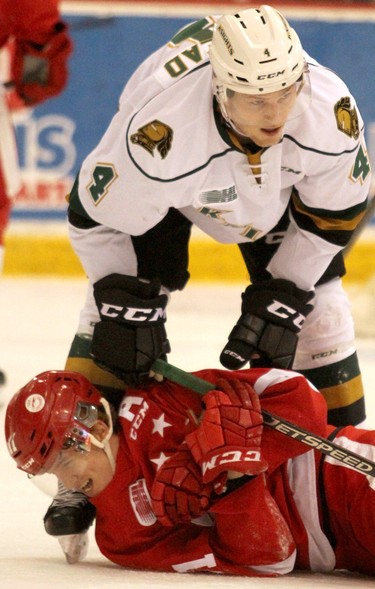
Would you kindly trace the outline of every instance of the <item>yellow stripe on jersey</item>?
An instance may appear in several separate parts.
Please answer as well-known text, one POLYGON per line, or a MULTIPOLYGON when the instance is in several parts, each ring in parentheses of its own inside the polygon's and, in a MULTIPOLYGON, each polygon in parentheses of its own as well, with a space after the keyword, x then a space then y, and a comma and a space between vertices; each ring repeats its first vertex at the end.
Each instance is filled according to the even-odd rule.
POLYGON ((303 205, 301 201, 295 193, 292 197, 295 209, 301 214, 308 216, 321 231, 353 231, 361 220, 365 214, 366 210, 361 210, 357 215, 352 218, 336 218, 318 215, 303 205))

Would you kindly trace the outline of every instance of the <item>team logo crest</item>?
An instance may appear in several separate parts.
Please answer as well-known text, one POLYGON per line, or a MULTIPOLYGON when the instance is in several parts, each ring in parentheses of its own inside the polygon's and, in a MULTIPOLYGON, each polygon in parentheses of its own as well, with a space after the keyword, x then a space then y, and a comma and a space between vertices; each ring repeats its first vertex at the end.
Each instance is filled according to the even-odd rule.
POLYGON ((155 148, 158 150, 162 159, 166 157, 171 148, 173 136, 173 130, 166 124, 158 120, 155 120, 139 128, 137 132, 131 135, 130 139, 133 144, 139 145, 148 151, 153 157, 155 148))
POLYGON ((357 112, 355 108, 351 108, 351 102, 350 97, 343 97, 335 104, 334 109, 335 116, 338 129, 343 132, 347 135, 357 140, 359 136, 359 125, 357 112))

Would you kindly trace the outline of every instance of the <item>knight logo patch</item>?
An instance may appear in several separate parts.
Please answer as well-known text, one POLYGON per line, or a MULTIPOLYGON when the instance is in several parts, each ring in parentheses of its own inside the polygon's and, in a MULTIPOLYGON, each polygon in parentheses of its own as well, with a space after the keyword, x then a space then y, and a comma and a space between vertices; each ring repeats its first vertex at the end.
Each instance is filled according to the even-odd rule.
POLYGON ((130 139, 133 144, 139 145, 148 151, 153 156, 156 147, 160 155, 163 160, 167 155, 171 148, 173 136, 173 130, 166 124, 158 120, 155 120, 139 128, 137 132, 131 135, 130 139))
POLYGON ((336 119, 337 127, 338 129, 347 135, 357 140, 360 134, 359 130, 359 126, 358 117, 356 109, 351 107, 351 102, 350 97, 343 97, 334 105, 334 111, 336 119))

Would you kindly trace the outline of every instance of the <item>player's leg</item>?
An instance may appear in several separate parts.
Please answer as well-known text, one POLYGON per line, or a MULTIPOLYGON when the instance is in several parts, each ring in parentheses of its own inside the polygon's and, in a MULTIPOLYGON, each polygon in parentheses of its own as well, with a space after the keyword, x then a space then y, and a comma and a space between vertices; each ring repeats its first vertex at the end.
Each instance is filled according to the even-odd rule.
POLYGON ((93 331, 94 326, 99 319, 98 311, 94 300, 92 286, 88 285, 86 300, 80 314, 78 329, 72 341, 66 362, 65 369, 78 372, 83 375, 99 389, 110 403, 111 403, 116 409, 123 396, 126 384, 123 381, 118 379, 111 373, 98 367, 94 362, 91 355, 91 347, 93 331))
POLYGON ((314 302, 314 309, 307 318, 301 331, 293 368, 302 373, 321 391, 327 401, 328 409, 328 420, 330 424, 339 426, 351 424, 355 425, 364 421, 365 413, 364 392, 355 344, 354 324, 351 314, 350 302, 344 290, 340 279, 337 278, 317 287, 314 302))
MULTIPOLYGON (((9 221, 11 209, 11 200, 7 196, 3 179, 0 166, 0 274, 2 273, 3 269, 5 249, 5 244, 4 242, 5 234, 9 221)), ((5 373, 0 368, 0 387, 5 384, 5 373)))
MULTIPOLYGON (((365 473, 367 468, 363 467, 363 474, 343 464, 336 461, 331 457, 324 457, 321 463, 321 495, 326 528, 335 547, 336 569, 345 569, 373 576, 375 572, 375 479, 365 473)), ((367 460, 375 461, 375 432, 349 426, 340 429, 333 433, 335 443, 362 456, 367 460)))
MULTIPOLYGON (((17 148, 13 126, 7 104, 6 100, 5 91, 1 83, 0 86, 0 272, 2 274, 4 258, 4 237, 9 222, 12 205, 12 200, 21 189, 21 177, 18 162, 17 148)), ((5 374, 0 369, 0 385, 4 384, 5 380, 5 374)))
MULTIPOLYGON (((323 393, 328 403, 329 421, 332 425, 360 424, 365 418, 364 393, 355 345, 354 327, 349 300, 338 277, 346 273, 342 254, 337 254, 321 278, 322 283, 316 287, 316 296, 313 302, 315 307, 313 312, 308 315, 299 337, 296 359, 293 368, 302 373, 323 393)), ((288 222, 285 216, 273 231, 263 238, 253 243, 239 244, 241 252, 253 282, 264 280, 271 277, 266 270, 268 263, 281 242, 288 222)))

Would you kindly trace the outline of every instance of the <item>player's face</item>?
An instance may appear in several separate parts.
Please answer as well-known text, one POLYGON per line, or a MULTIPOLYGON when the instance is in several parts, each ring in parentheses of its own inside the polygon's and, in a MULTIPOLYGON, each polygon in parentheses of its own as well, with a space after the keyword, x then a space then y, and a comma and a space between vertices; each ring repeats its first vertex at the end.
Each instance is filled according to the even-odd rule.
POLYGON ((49 471, 55 475, 63 484, 68 490, 81 491, 89 497, 94 497, 103 491, 113 478, 113 472, 108 458, 103 449, 98 448, 92 445, 90 451, 86 452, 79 452, 73 448, 65 449, 61 450, 55 462, 49 471))
POLYGON ((297 85, 295 84, 286 89, 264 95, 250 95, 241 93, 233 92, 227 97, 226 108, 229 117, 234 125, 235 129, 261 147, 268 147, 277 144, 281 139, 283 135, 284 126, 288 118, 288 116, 295 103, 297 95, 297 85))

